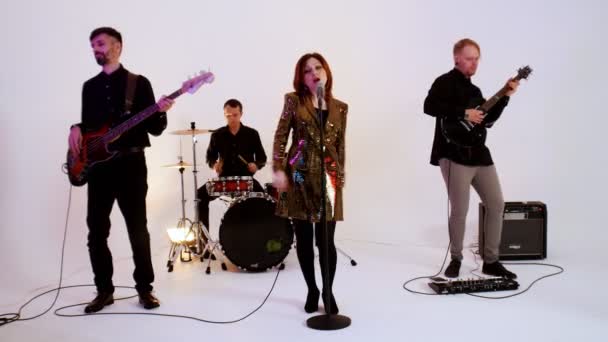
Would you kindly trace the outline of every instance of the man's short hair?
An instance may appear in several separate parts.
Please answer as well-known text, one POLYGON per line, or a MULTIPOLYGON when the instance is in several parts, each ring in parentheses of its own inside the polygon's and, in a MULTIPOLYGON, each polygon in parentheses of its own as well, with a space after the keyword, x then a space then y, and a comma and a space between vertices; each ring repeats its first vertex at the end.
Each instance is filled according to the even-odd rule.
POLYGON ((455 43, 454 47, 453 48, 453 54, 455 55, 459 54, 462 50, 464 48, 467 46, 472 46, 476 48, 479 53, 481 53, 480 48, 480 47, 477 42, 469 38, 464 38, 455 43))
POLYGON ((226 101, 223 108, 225 108, 228 106, 232 107, 233 108, 239 108, 239 109, 241 113, 243 112, 243 108, 241 102, 236 99, 230 99, 226 101))
POLYGON ((122 37, 120 33, 121 32, 119 32, 113 28, 109 27, 99 27, 101 28, 97 28, 91 32, 90 37, 90 41, 91 41, 96 37, 101 34, 106 34, 109 36, 113 37, 119 41, 122 45, 122 37))

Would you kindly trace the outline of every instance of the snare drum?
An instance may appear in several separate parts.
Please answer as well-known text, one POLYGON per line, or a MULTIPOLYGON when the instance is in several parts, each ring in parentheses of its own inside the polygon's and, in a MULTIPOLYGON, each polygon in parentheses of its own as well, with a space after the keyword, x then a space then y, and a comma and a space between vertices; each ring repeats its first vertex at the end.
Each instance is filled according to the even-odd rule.
POLYGON ((208 181, 206 185, 208 194, 211 196, 225 196, 236 197, 241 196, 253 191, 253 178, 250 176, 230 176, 224 177, 214 178, 208 181))
POLYGON ((224 215, 222 219, 219 231, 219 238, 222 249, 227 258, 238 267, 250 271, 264 271, 281 263, 287 256, 294 240, 294 233, 291 220, 274 215, 276 203, 269 195, 253 192, 234 201, 224 215))

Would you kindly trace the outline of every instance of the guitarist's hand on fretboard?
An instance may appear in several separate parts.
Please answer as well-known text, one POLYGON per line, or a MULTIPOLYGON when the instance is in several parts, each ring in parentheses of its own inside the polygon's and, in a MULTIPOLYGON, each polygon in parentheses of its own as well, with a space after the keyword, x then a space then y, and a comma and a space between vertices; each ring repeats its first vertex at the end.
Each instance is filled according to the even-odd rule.
POLYGON ((515 80, 511 79, 507 81, 506 86, 507 86, 509 90, 505 93, 506 96, 510 96, 515 93, 519 85, 520 81, 519 80, 515 80))

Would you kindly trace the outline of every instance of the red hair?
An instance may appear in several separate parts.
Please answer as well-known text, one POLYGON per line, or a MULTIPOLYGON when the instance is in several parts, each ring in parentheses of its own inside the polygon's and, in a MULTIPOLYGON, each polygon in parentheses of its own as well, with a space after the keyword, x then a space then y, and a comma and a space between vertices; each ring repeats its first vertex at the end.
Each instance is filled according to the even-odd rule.
POLYGON ((325 71, 327 76, 327 80, 325 84, 325 101, 327 102, 333 98, 332 93, 332 89, 333 79, 331 71, 327 62, 323 56, 318 53, 314 52, 312 53, 308 53, 300 57, 296 65, 295 70, 293 84, 295 91, 301 99, 311 96, 310 91, 304 82, 304 75, 306 63, 310 58, 314 58, 320 62, 325 71))

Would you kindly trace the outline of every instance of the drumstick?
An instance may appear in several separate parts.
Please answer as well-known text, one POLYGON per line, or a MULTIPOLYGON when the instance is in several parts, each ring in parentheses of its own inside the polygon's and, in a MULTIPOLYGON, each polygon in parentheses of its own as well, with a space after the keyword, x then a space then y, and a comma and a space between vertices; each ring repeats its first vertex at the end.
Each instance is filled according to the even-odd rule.
POLYGON ((238 158, 246 165, 248 165, 249 164, 246 159, 244 159, 239 153, 238 158))

